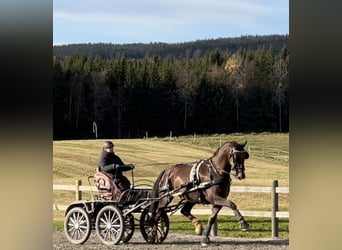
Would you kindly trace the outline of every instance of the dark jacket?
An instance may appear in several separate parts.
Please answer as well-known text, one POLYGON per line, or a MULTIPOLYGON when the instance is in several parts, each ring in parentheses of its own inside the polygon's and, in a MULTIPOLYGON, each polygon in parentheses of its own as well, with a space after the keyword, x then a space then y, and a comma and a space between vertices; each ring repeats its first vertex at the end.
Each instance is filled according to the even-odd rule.
POLYGON ((117 185, 118 184, 120 189, 128 189, 130 184, 129 181, 122 173, 124 171, 130 170, 134 168, 134 166, 130 164, 128 165, 124 164, 120 157, 116 155, 113 153, 109 153, 105 151, 102 151, 99 162, 100 170, 100 171, 105 172, 112 174, 117 181, 117 185))

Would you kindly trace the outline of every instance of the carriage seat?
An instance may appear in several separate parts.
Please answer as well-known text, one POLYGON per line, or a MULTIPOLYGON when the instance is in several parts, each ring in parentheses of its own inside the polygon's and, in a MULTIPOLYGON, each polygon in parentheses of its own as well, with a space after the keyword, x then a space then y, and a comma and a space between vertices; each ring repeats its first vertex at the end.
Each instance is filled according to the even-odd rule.
POLYGON ((109 174, 110 173, 101 172, 99 167, 98 167, 94 176, 95 178, 95 184, 99 192, 100 196, 100 198, 107 200, 115 200, 119 198, 121 193, 114 180, 113 175, 109 174))

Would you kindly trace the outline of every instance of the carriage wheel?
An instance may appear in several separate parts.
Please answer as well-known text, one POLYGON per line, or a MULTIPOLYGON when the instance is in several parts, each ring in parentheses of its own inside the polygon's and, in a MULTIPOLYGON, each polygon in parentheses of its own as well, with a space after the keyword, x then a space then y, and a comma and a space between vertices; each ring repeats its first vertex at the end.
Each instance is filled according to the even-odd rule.
POLYGON ((131 212, 124 217, 124 225, 125 223, 124 232, 122 238, 122 242, 125 243, 127 243, 132 237, 134 233, 135 225, 134 226, 135 220, 134 222, 134 217, 131 212))
POLYGON ((87 241, 89 237, 91 232, 91 228, 89 216, 88 215, 84 209, 80 207, 73 207, 67 214, 64 223, 64 232, 66 236, 67 239, 74 244, 81 244, 87 241))
POLYGON ((122 237, 124 232, 124 222, 122 214, 120 210, 116 207, 112 205, 107 205, 101 209, 97 215, 95 225, 96 232, 98 236, 103 243, 107 245, 114 245, 118 244, 122 237))
POLYGON ((150 243, 162 243, 166 238, 168 234, 169 230, 169 220, 168 215, 164 211, 162 212, 158 222, 157 233, 155 237, 152 238, 154 238, 153 242, 150 241, 150 237, 152 236, 152 231, 154 223, 154 219, 151 217, 151 213, 149 212, 149 208, 145 208, 142 213, 140 219, 140 227, 141 233, 146 242, 150 243))

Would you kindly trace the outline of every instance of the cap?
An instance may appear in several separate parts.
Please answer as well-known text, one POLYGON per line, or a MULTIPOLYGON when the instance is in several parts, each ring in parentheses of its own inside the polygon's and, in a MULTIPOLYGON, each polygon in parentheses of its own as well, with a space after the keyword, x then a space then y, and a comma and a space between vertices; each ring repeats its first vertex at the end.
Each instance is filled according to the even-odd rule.
POLYGON ((105 141, 103 145, 103 148, 109 148, 114 147, 114 146, 113 142, 109 141, 105 141))

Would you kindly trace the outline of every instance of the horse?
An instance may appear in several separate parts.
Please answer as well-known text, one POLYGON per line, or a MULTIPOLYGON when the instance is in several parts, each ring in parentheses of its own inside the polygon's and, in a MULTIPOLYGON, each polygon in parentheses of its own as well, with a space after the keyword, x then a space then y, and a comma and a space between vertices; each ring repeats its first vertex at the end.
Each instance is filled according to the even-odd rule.
POLYGON ((247 231, 249 227, 248 223, 244 218, 238 209, 235 203, 227 199, 230 191, 231 181, 231 175, 240 180, 246 179, 244 161, 249 158, 249 154, 244 148, 247 142, 240 144, 235 141, 231 142, 227 142, 217 149, 210 158, 198 161, 194 163, 182 163, 176 164, 167 169, 163 170, 159 175, 152 189, 151 198, 154 199, 149 209, 153 221, 152 232, 148 239, 148 243, 153 243, 158 242, 158 222, 162 213, 175 196, 179 196, 184 205, 181 209, 181 213, 191 221, 195 228, 195 232, 199 235, 203 234, 201 242, 202 246, 207 246, 210 242, 209 235, 213 224, 216 220, 218 214, 223 206, 228 207, 232 210, 237 220, 240 224, 241 231, 247 231), (212 204, 212 214, 208 219, 208 223, 204 231, 201 223, 199 219, 191 214, 191 210, 195 204, 212 204))

